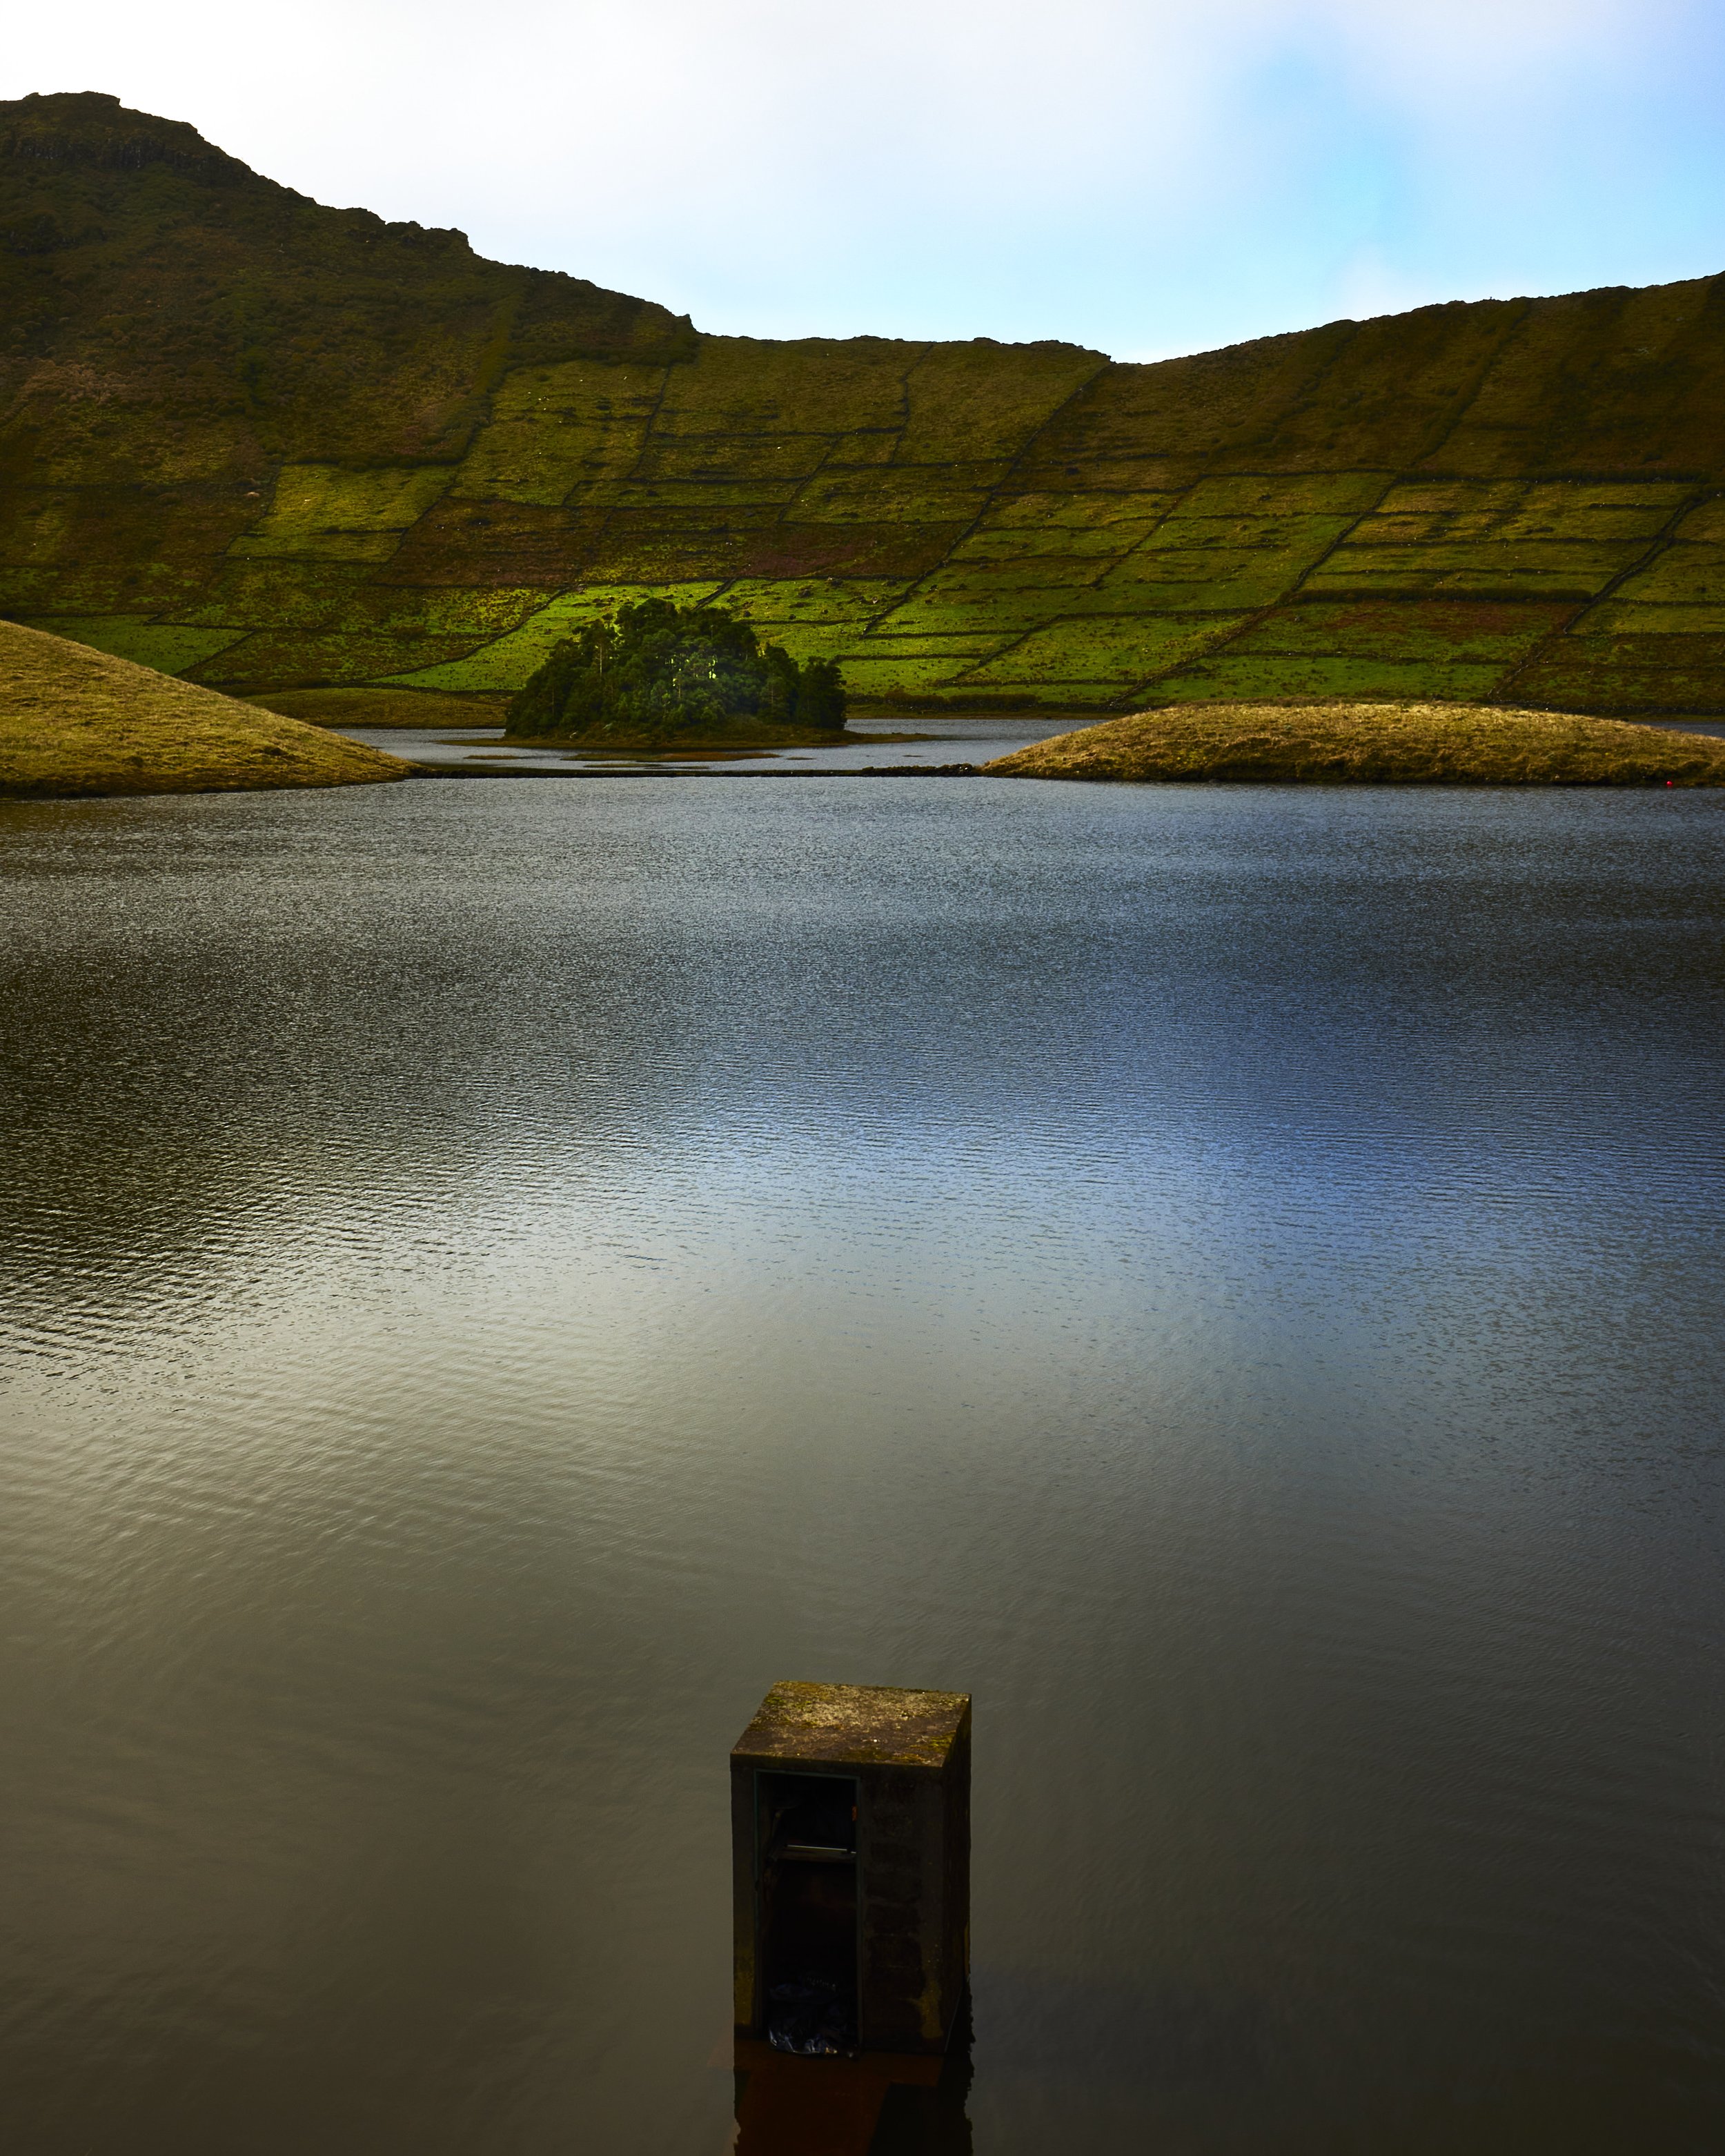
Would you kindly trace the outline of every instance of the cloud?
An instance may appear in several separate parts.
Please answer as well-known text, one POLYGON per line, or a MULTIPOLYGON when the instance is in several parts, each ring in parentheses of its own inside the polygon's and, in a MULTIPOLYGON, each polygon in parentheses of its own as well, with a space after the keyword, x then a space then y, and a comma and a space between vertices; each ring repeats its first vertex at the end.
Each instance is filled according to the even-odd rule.
POLYGON ((482 13, 443 0, 304 0, 294 6, 164 0, 149 11, 90 0, 58 21, 42 10, 11 26, 0 69, 3 92, 90 86, 191 121, 250 163, 319 198, 466 228, 485 253, 566 268, 691 309, 705 326, 766 334, 872 328, 907 335, 1065 335, 1116 349, 1183 347, 1335 315, 1353 295, 1655 279, 1725 259, 1725 157, 1712 116, 1725 87, 1725 38, 1713 7, 1682 0, 873 0, 867 8, 810 1, 499 0, 482 13))

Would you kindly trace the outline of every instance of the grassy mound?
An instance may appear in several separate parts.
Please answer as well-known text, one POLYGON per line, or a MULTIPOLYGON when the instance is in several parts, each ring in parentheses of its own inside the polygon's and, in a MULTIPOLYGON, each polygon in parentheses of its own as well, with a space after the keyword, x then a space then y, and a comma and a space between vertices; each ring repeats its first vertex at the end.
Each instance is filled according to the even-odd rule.
POLYGON ((333 785, 400 778, 412 767, 398 758, 121 659, 18 624, 0 621, 0 795, 86 796, 333 785))
POLYGON ((1652 726, 1568 715, 1427 703, 1277 705, 1240 704, 1173 707, 1137 714, 1031 745, 983 767, 997 775, 1108 781, 1530 785, 1725 785, 1725 739, 1665 732, 1652 726))

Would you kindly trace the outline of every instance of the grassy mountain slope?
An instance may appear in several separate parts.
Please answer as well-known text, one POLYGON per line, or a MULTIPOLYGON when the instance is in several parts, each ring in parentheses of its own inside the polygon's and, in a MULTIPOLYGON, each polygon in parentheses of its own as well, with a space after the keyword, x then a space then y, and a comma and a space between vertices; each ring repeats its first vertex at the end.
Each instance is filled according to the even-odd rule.
POLYGON ((836 655, 859 698, 1099 709, 1220 698, 1442 698, 1609 711, 1725 711, 1725 279, 1549 300, 1460 304, 1323 328, 1154 366, 1121 366, 1071 346, 704 337, 663 311, 567 278, 482 262, 460 238, 318 206, 249 172, 185 128, 84 95, 0 104, 0 611, 241 694, 379 684, 462 693, 512 690, 570 626, 628 596, 721 594, 798 656, 836 655))
POLYGON ((15 624, 0 622, 0 796, 77 796, 193 792, 348 784, 403 778, 409 765, 353 742, 102 652, 15 624))

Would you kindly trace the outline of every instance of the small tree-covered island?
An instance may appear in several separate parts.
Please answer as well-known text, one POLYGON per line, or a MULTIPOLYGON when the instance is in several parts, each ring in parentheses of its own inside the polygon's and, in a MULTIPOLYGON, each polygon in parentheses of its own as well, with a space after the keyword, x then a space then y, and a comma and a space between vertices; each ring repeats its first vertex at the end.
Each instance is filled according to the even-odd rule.
POLYGON ((628 604, 561 642, 509 705, 506 730, 508 737, 575 744, 600 754, 653 754, 829 742, 844 729, 846 701, 838 666, 819 658, 799 664, 776 643, 762 645, 748 624, 723 606, 649 598, 628 604))

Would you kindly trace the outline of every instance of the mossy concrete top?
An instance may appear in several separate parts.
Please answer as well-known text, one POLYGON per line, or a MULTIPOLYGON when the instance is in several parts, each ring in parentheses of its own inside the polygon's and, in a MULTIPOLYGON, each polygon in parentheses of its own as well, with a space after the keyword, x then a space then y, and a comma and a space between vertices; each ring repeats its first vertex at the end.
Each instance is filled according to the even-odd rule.
POLYGON ((947 1763, 955 1743, 968 1733, 971 1699, 965 1694, 884 1686, 867 1686, 786 1681, 773 1685, 732 1751, 732 1760, 746 1763, 877 1766, 941 1770, 947 1763))

